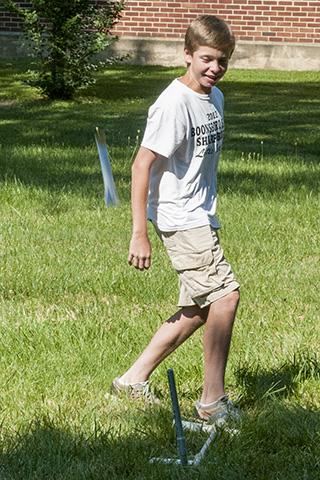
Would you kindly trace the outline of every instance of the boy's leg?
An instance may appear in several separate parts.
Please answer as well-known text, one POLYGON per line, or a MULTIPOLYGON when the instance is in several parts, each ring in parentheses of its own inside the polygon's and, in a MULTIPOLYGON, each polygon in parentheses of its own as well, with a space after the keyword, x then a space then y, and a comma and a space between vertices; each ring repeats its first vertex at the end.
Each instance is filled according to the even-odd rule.
POLYGON ((200 401, 203 404, 208 404, 215 401, 225 394, 224 387, 224 379, 232 332, 236 312, 239 300, 239 291, 235 290, 210 305, 204 332, 203 342, 204 346, 204 383, 203 392, 200 401))
POLYGON ((184 307, 164 323, 155 334, 146 348, 130 368, 119 378, 123 382, 131 384, 145 381, 160 363, 200 327, 205 323, 203 340, 204 348, 204 383, 203 392, 200 400, 201 404, 209 404, 224 395, 224 378, 235 316, 239 300, 239 291, 235 290, 213 303, 209 307, 201 308, 197 306, 184 307))
POLYGON ((208 308, 201 309, 197 306, 182 307, 178 312, 166 321, 158 330, 153 337, 148 345, 139 357, 134 363, 119 379, 123 382, 132 384, 148 380, 149 376, 160 363, 200 327, 206 322, 208 312, 208 308))

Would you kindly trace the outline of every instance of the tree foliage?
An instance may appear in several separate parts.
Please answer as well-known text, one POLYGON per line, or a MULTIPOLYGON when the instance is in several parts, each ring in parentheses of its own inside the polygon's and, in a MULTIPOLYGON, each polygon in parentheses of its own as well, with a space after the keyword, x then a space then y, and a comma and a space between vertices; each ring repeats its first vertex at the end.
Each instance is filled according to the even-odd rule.
POLYGON ((112 43, 117 38, 109 32, 119 18, 124 5, 124 0, 106 0, 102 2, 86 0, 34 0, 29 2, 30 6, 24 6, 11 0, 5 0, 0 2, 21 17, 23 22, 23 28, 30 50, 36 61, 36 70, 33 70, 31 83, 41 89, 42 92, 50 98, 60 98, 67 99, 71 98, 77 89, 93 83, 93 73, 102 63, 94 59, 96 55, 112 43))

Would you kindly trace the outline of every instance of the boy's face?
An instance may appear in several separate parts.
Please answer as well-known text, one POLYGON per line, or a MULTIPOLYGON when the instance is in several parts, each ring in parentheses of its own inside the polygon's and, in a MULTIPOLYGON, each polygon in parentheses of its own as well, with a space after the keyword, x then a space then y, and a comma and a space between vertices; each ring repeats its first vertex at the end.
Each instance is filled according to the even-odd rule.
POLYGON ((207 94, 211 92, 212 87, 216 85, 226 72, 228 67, 228 62, 231 54, 230 50, 221 50, 207 46, 201 46, 192 54, 185 48, 185 60, 189 65, 187 75, 189 76, 190 84, 188 81, 188 86, 198 93, 203 93, 207 94))

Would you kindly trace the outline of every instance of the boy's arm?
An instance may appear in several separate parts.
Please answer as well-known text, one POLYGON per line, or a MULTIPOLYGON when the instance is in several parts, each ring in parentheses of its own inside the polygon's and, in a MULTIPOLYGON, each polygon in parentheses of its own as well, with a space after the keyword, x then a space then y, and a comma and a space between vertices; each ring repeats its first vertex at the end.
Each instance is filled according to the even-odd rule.
POLYGON ((141 270, 149 268, 151 263, 151 245, 148 237, 147 226, 147 213, 146 211, 149 186, 149 179, 151 166, 158 156, 155 153, 141 146, 132 166, 132 187, 131 194, 132 216, 133 227, 131 240, 129 250, 128 260, 129 264, 141 270))

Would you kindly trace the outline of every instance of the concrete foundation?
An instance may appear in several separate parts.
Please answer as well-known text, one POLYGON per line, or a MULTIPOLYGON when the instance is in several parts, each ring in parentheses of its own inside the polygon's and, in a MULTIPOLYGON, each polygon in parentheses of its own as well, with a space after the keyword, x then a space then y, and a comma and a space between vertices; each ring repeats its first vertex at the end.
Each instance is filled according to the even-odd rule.
POLYGON ((0 59, 12 59, 16 57, 21 59, 27 55, 27 50, 23 43, 21 34, 15 33, 0 32, 0 59))
MULTIPOLYGON (((289 70, 305 71, 310 70, 316 71, 320 70, 320 45, 307 44, 303 44, 252 42, 239 41, 231 60, 230 64, 233 68, 254 69, 266 69, 289 70)), ((180 66, 184 65, 183 52, 183 41, 177 41, 158 39, 148 39, 126 38, 122 37, 111 49, 111 54, 129 54, 128 62, 135 64, 150 64, 168 66, 180 66)))
MULTIPOLYGON (((239 41, 231 61, 232 68, 255 69, 275 69, 279 70, 316 71, 320 71, 320 44, 306 44, 251 42, 239 41)), ((118 41, 101 56, 105 58, 111 55, 128 55, 127 63, 143 65, 184 66, 183 51, 183 40, 169 40, 150 38, 133 38, 121 37, 118 41)), ((26 48, 22 46, 19 34, 9 33, 0 33, 0 58, 26 57, 26 48)))

